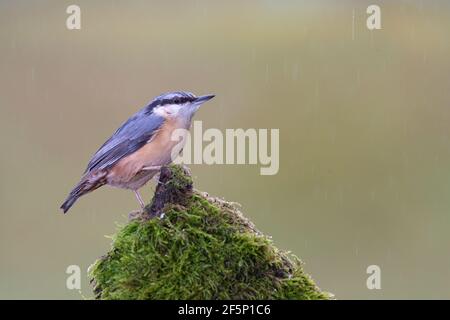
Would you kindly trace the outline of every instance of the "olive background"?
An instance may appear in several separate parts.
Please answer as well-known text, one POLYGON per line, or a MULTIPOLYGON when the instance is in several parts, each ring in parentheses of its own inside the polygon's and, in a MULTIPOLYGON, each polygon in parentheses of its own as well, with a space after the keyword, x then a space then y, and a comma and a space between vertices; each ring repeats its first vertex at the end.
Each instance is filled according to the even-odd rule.
MULTIPOLYGON (((274 176, 260 176, 258 165, 191 165, 197 188, 241 204, 246 215, 282 249, 290 250, 305 262, 305 269, 323 290, 334 293, 338 299, 450 298, 450 103, 450 3, 446 1, 205 1, 0 1, 0 298, 82 299, 92 297, 86 268, 111 247, 108 238, 138 205, 132 192, 105 187, 80 199, 66 216, 58 208, 83 171, 91 155, 123 121, 157 95, 172 90, 187 90, 199 94, 216 93, 216 98, 203 106, 195 117, 205 128, 280 128, 280 171, 274 176), (66 267, 75 264, 82 268, 82 292, 66 289, 66 267), (366 28, 367 8, 371 3, 381 6, 382 29, 371 31, 366 28), (66 29, 67 7, 72 4, 81 6, 81 30, 66 29), (381 290, 368 290, 366 268, 371 265, 381 266, 381 290)), ((151 199, 153 185, 143 188, 144 199, 151 199)))

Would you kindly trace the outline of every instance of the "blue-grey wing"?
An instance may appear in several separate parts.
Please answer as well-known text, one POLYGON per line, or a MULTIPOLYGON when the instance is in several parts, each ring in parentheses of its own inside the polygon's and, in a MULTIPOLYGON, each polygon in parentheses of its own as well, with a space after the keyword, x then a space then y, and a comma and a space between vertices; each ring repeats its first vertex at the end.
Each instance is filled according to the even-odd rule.
POLYGON ((124 123, 117 130, 98 150, 91 159, 86 169, 85 173, 94 170, 101 169, 105 169, 113 165, 123 158, 133 153, 145 145, 152 137, 164 122, 164 118, 148 111, 149 110, 144 108, 140 111, 131 117, 124 123))

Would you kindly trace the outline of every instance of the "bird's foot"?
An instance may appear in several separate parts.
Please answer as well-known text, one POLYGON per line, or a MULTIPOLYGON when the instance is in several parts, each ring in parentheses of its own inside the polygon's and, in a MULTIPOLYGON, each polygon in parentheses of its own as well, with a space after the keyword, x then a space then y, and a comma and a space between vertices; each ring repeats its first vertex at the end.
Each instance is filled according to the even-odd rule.
POLYGON ((140 210, 135 210, 131 211, 128 215, 128 219, 129 221, 136 220, 141 218, 143 213, 144 213, 144 210, 142 209, 140 210))

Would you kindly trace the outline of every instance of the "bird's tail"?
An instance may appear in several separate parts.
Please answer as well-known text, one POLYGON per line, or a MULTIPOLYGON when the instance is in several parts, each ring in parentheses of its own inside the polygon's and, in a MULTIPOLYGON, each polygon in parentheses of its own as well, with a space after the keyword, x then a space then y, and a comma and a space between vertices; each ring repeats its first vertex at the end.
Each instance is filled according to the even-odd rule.
POLYGON ((72 207, 74 203, 78 200, 79 196, 74 194, 69 194, 69 195, 60 208, 63 210, 63 213, 67 213, 68 210, 72 207))
POLYGON ((63 213, 67 213, 67 212, 73 205, 78 199, 80 197, 104 185, 106 181, 105 180, 105 176, 102 172, 102 174, 90 175, 83 177, 80 182, 76 185, 64 202, 60 207, 63 211, 63 213))

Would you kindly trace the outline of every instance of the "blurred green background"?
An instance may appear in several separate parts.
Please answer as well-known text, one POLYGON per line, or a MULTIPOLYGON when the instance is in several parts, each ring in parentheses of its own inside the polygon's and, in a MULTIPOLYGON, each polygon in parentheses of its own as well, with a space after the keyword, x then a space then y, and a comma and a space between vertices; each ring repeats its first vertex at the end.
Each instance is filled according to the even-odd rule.
MULTIPOLYGON (((195 120, 203 120, 203 128, 280 128, 280 172, 274 176, 261 176, 257 165, 192 165, 197 188, 242 204, 244 213, 281 248, 290 250, 306 262, 305 267, 321 288, 334 293, 339 299, 450 298, 450 92, 450 3, 446 1, 170 1, 51 1, 0 1, 0 215, 0 298, 83 298, 79 292, 66 289, 66 267, 74 263, 82 268, 82 295, 92 296, 86 273, 87 267, 108 250, 111 241, 103 236, 114 233, 117 222, 125 223, 127 213, 138 207, 133 193, 105 187, 81 199, 65 217, 58 208, 83 171, 90 156, 127 117, 161 92, 186 89, 197 94, 215 93, 217 97, 198 112, 195 120), (366 6, 376 3, 382 8, 382 30, 369 31, 366 27, 366 6), (82 30, 66 30, 67 6, 75 3, 81 7, 82 30), (381 290, 366 289, 366 268, 373 264, 381 266, 381 290)), ((150 200, 152 186, 147 186, 143 193, 150 200)))

